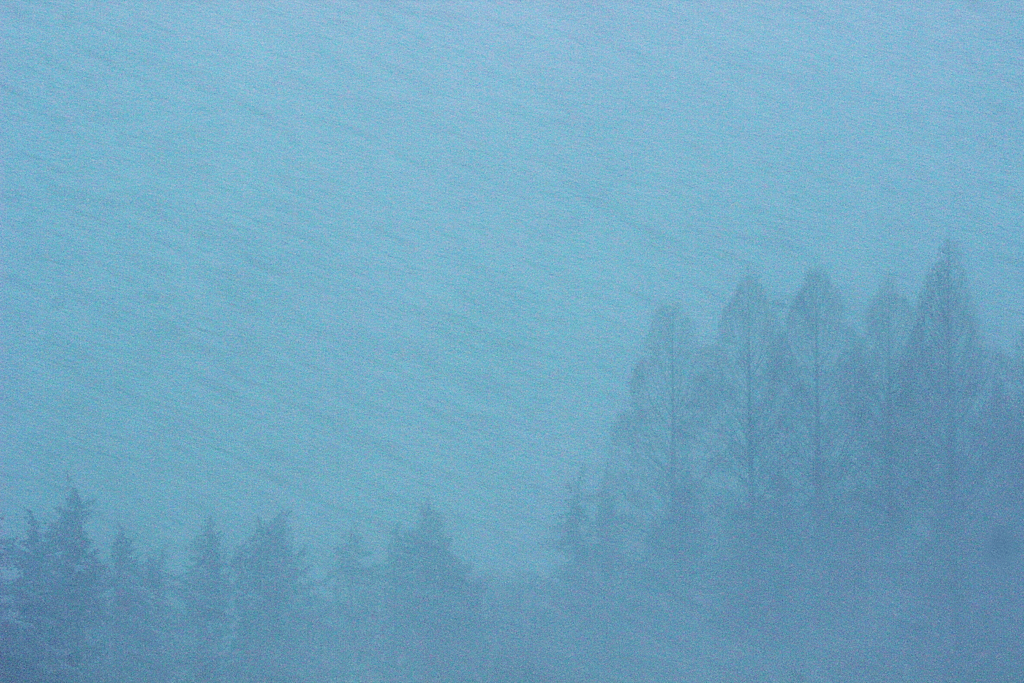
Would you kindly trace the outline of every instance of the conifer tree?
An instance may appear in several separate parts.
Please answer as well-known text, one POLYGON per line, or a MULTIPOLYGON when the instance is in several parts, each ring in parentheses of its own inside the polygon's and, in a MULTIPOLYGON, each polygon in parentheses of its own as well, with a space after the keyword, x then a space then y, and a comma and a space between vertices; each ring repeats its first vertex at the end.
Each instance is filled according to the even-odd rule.
POLYGON ((758 279, 748 276, 739 285, 722 313, 715 348, 714 376, 711 381, 719 415, 718 439, 729 471, 735 474, 743 488, 746 508, 750 511, 758 509, 766 497, 777 500, 779 492, 773 490, 778 462, 778 441, 783 425, 782 389, 783 379, 780 364, 782 339, 773 310, 758 279))
POLYGON ((42 542, 43 558, 40 602, 37 606, 51 646, 61 654, 72 678, 89 678, 102 648, 96 637, 96 629, 104 615, 103 589, 105 578, 105 569, 86 530, 86 523, 91 515, 90 504, 83 499, 76 488, 71 488, 64 503, 57 511, 57 519, 47 526, 42 542))
POLYGON ((169 680, 171 668, 170 664, 171 616, 165 593, 165 573, 161 556, 150 557, 144 560, 139 557, 135 544, 124 528, 120 527, 111 547, 109 571, 107 582, 107 613, 103 637, 105 654, 97 680, 137 680, 154 681, 169 680))
POLYGON ((334 641, 330 656, 335 670, 348 677, 355 677, 357 672, 365 672, 372 667, 371 657, 374 637, 375 617, 379 607, 380 579, 378 568, 370 564, 371 552, 360 534, 353 528, 341 545, 336 548, 332 565, 327 576, 333 601, 330 607, 334 641))
POLYGON ((902 377, 902 364, 913 318, 911 306, 905 297, 898 292, 892 278, 887 278, 870 301, 864 321, 864 335, 845 360, 843 394, 852 428, 863 447, 863 456, 857 486, 864 508, 860 512, 871 515, 890 530, 903 520, 906 506, 903 470, 906 460, 902 449, 900 396, 902 377))
POLYGON ((184 647, 188 680, 197 683, 208 681, 212 683, 224 680, 226 669, 231 589, 227 565, 222 544, 222 534, 212 518, 208 517, 199 533, 192 542, 188 564, 182 581, 185 631, 184 647))
POLYGON ((674 580, 688 577, 701 554, 700 531, 703 521, 701 486, 706 465, 702 447, 709 429, 706 402, 702 400, 700 371, 707 351, 699 346, 690 321, 676 306, 666 306, 658 310, 651 325, 643 356, 634 367, 630 385, 629 409, 622 416, 619 431, 625 442, 628 462, 619 464, 627 470, 619 485, 628 489, 622 494, 633 503, 632 513, 646 525, 648 555, 674 580))
POLYGON ((470 566, 453 552, 451 538, 446 532, 443 518, 431 505, 422 505, 417 525, 407 529, 396 528, 389 542, 386 564, 391 591, 389 603, 390 631, 389 637, 390 661, 405 671, 400 675, 415 680, 439 681, 469 678, 477 664, 473 655, 474 625, 479 609, 479 589, 470 581, 470 566))
POLYGON ((238 549, 232 561, 235 581, 234 594, 236 623, 233 646, 237 676, 244 681, 291 681, 297 679, 304 663, 303 656, 308 641, 303 639, 304 617, 308 616, 308 585, 304 553, 296 547, 288 513, 281 513, 268 523, 260 521, 256 530, 238 549))

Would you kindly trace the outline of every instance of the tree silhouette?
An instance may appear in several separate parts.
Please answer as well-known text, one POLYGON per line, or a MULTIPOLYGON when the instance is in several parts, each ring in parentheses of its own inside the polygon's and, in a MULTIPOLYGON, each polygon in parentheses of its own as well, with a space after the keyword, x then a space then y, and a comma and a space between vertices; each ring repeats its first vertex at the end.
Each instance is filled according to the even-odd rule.
POLYGON ((268 523, 260 521, 255 532, 239 547, 233 559, 236 626, 234 636, 234 649, 238 677, 246 681, 289 681, 297 679, 303 663, 304 646, 309 642, 303 638, 304 617, 308 616, 308 587, 303 553, 296 548, 288 513, 281 513, 268 523))
POLYGON ((81 675, 90 670, 101 646, 92 638, 94 629, 104 614, 102 594, 104 578, 104 568, 86 530, 86 523, 91 514, 90 506, 81 496, 76 488, 71 488, 64 503, 57 511, 57 519, 47 527, 43 540, 44 559, 43 563, 44 575, 40 608, 45 630, 49 631, 51 645, 64 654, 63 659, 76 675, 81 675))
POLYGON ((188 564, 182 582, 185 631, 184 646, 187 658, 187 674, 190 681, 220 681, 224 679, 229 629, 228 613, 231 597, 231 590, 222 543, 222 535, 212 518, 207 518, 200 533, 193 539, 188 564))
POLYGON ((112 544, 107 589, 107 616, 104 626, 104 660, 96 680, 135 680, 158 681, 170 679, 170 636, 172 621, 166 596, 166 578, 161 555, 140 560, 134 542, 121 526, 112 544))
POLYGON ((333 562, 327 577, 333 601, 330 607, 334 644, 331 648, 334 667, 342 676, 355 677, 357 672, 372 668, 371 656, 377 621, 376 616, 380 601, 380 571, 370 563, 371 552, 363 538, 356 530, 352 529, 342 544, 336 548, 333 562))
POLYGON ((747 277, 740 283, 722 313, 714 351, 715 362, 712 383, 719 423, 717 435, 729 472, 737 476, 744 491, 746 508, 752 511, 760 507, 765 498, 778 499, 781 493, 773 489, 779 463, 772 460, 778 455, 777 442, 783 423, 782 388, 783 376, 780 365, 782 339, 773 310, 757 277, 747 277))
POLYGON ((959 252, 953 242, 947 242, 941 250, 939 260, 929 272, 919 300, 904 367, 903 403, 909 416, 907 442, 913 450, 918 477, 916 492, 919 503, 934 510, 936 534, 936 551, 947 632, 943 672, 948 681, 959 678, 966 653, 964 639, 965 540, 962 534, 968 497, 972 488, 980 479, 977 459, 965 448, 985 379, 976 321, 959 252))
POLYGON ((629 407, 620 418, 618 433, 627 454, 616 484, 625 490, 619 494, 632 505, 631 513, 646 527, 648 551, 651 559, 670 575, 688 574, 700 553, 700 528, 703 521, 701 483, 706 465, 702 445, 710 428, 705 404, 700 393, 700 369, 706 353, 698 344, 689 319, 675 306, 665 306, 656 312, 649 331, 644 354, 634 367, 631 379, 629 407))
POLYGON ((902 472, 907 461, 901 446, 902 435, 900 398, 902 382, 902 368, 914 313, 907 299, 898 292, 891 278, 886 278, 870 302, 865 317, 864 334, 860 342, 846 358, 843 394, 852 428, 865 449, 856 489, 861 492, 860 511, 881 520, 884 528, 891 530, 904 520, 906 503, 904 494, 905 482, 902 472))
POLYGON ((832 488, 841 474, 835 453, 839 400, 836 378, 836 367, 847 342, 848 335, 844 325, 841 295, 825 272, 819 269, 813 269, 807 273, 788 310, 786 325, 792 358, 789 375, 796 414, 794 436, 808 490, 809 505, 815 525, 820 525, 830 510, 832 488))
POLYGON ((470 581, 468 564, 455 555, 441 515, 431 505, 422 505, 417 525, 407 529, 396 528, 389 542, 386 565, 391 591, 389 602, 390 622, 390 650, 392 664, 404 670, 404 676, 417 680, 442 681, 468 677, 478 665, 472 654, 473 625, 479 610, 479 589, 470 581))
POLYGON ((5 538, 0 541, 0 680, 33 683, 52 680, 55 668, 52 649, 46 642, 40 630, 45 573, 45 558, 40 524, 30 511, 27 515, 27 533, 25 539, 5 538))

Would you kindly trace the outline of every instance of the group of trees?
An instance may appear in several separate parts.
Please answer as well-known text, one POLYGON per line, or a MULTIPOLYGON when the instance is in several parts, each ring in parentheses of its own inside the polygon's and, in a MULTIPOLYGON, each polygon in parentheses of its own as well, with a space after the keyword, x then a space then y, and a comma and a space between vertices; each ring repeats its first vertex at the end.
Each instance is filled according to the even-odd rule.
POLYGON ((302 549, 297 547, 287 513, 258 524, 256 530, 230 554, 223 546, 221 531, 209 520, 192 543, 186 568, 176 576, 167 570, 162 554, 141 558, 128 534, 120 530, 104 560, 86 533, 90 504, 73 488, 51 523, 43 526, 29 513, 25 536, 2 540, 0 559, 0 681, 17 683, 90 681, 263 682, 377 680, 467 680, 476 653, 467 645, 480 640, 472 628, 481 609, 481 590, 470 577, 468 565, 455 556, 438 512, 425 505, 416 526, 394 530, 384 564, 372 564, 360 536, 354 533, 339 547, 325 577, 314 579, 302 549))
POLYGON ((732 643, 745 649, 734 666, 801 680, 847 680, 858 670, 868 680, 1001 680, 1024 673, 1024 579, 1018 545, 1024 514, 1024 346, 1007 353, 982 345, 959 251, 949 242, 928 274, 915 308, 887 280, 875 294, 859 327, 846 318, 841 293, 822 270, 811 270, 789 302, 773 303, 755 277, 743 279, 722 313, 717 336, 708 344, 699 343, 688 320, 673 306, 658 312, 643 357, 634 369, 629 406, 618 421, 609 467, 587 507, 577 495, 571 558, 579 574, 639 572, 647 588, 678 596, 701 616, 701 630, 718 634, 712 650, 720 654, 732 643))
POLYGON ((723 311, 717 335, 705 344, 677 307, 658 311, 630 384, 630 401, 612 430, 607 466, 596 482, 574 481, 553 536, 566 561, 554 576, 488 581, 455 555, 440 514, 427 505, 414 526, 394 529, 383 560, 376 562, 357 533, 342 540, 327 571, 315 573, 296 542, 286 513, 263 523, 230 553, 212 520, 197 533, 183 572, 170 573, 161 554, 143 557, 123 530, 102 556, 86 534, 89 506, 74 489, 49 524, 28 515, 23 536, 0 540, 0 681, 312 681, 1011 680, 1024 672, 1024 559, 1019 551, 1024 520, 1024 344, 1008 353, 982 345, 957 249, 947 244, 928 276, 915 308, 890 282, 883 283, 859 325, 848 320, 840 293, 824 271, 812 270, 788 303, 774 303, 756 278, 744 278, 723 311))

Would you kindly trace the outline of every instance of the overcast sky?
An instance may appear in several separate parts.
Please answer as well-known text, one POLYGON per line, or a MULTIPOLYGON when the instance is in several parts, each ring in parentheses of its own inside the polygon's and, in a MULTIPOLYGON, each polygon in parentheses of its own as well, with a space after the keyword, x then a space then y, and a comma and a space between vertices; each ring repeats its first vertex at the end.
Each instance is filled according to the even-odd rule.
POLYGON ((913 295, 947 235, 963 246, 987 336, 1003 345, 1021 328, 1024 182, 1024 22, 1017 2, 715 2, 672 3, 247 3, 4 3, 0 13, 0 502, 6 533, 18 528, 24 507, 48 514, 70 480, 97 500, 97 528, 134 524, 142 537, 180 544, 211 513, 239 538, 258 516, 292 508, 300 535, 327 546, 354 525, 378 538, 428 499, 450 515, 459 551, 484 568, 543 568, 565 484, 583 463, 596 468, 653 310, 660 303, 681 302, 705 334, 740 276, 757 272, 782 300, 810 266, 825 266, 848 294, 851 317, 888 271, 913 295))

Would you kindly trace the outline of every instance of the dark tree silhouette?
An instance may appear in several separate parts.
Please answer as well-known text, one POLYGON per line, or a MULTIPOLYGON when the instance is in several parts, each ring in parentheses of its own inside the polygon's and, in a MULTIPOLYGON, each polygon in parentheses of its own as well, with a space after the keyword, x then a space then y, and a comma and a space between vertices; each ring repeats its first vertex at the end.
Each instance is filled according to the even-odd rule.
POLYGON ((745 494, 745 507, 751 511, 758 509, 766 498, 777 500, 782 492, 775 490, 776 476, 779 469, 777 441, 783 426, 783 374, 780 365, 782 339, 773 310, 757 277, 747 277, 740 284, 722 312, 714 352, 715 363, 711 386, 718 413, 718 446, 722 450, 727 471, 738 478, 745 494))
POLYGON ((213 683, 224 680, 229 630, 228 611, 231 599, 231 590, 222 543, 222 535, 211 518, 207 518, 200 533, 193 540, 188 564, 182 582, 182 594, 184 610, 184 647, 188 680, 198 683, 205 681, 213 683))
POLYGON ((725 598, 723 606, 731 627, 753 641, 768 633, 778 633, 792 583, 793 543, 791 536, 794 478, 786 449, 786 436, 791 430, 791 355, 783 330, 779 328, 774 310, 757 278, 748 277, 740 283, 721 315, 714 351, 714 363, 709 381, 710 395, 715 398, 717 450, 721 455, 719 465, 730 480, 737 481, 741 502, 724 528, 729 531, 728 541, 716 559, 718 568, 712 583, 725 598))
POLYGON ((863 446, 864 456, 861 460, 855 488, 859 497, 850 513, 859 513, 881 522, 883 528, 892 531, 905 520, 904 472, 906 461, 901 445, 902 415, 899 401, 902 381, 902 366, 913 317, 913 311, 907 299, 898 292, 891 278, 887 278, 870 301, 865 318, 864 333, 860 341, 845 359, 843 393, 851 428, 863 446))
POLYGON ((381 580, 379 568, 370 564, 371 552, 360 534, 353 528, 342 544, 336 548, 333 563, 327 577, 332 599, 329 619, 333 632, 333 644, 331 658, 334 669, 340 677, 358 677, 359 673, 373 669, 372 659, 381 591, 381 580))
POLYGON ((663 578, 670 581, 687 580, 702 552, 700 538, 703 515, 701 486, 707 464, 702 447, 711 428, 706 403, 701 395, 701 369, 707 351, 698 345, 690 320, 675 306, 666 306, 657 311, 649 331, 644 354, 635 366, 631 377, 629 407, 620 418, 618 433, 626 457, 616 464, 620 471, 607 482, 620 488, 615 494, 630 506, 623 511, 636 518, 646 533, 647 551, 651 561, 663 578))
POLYGON ((297 680, 304 664, 305 647, 309 642, 304 636, 305 619, 309 616, 309 590, 304 554, 296 547, 288 513, 281 513, 268 523, 260 521, 256 530, 238 549, 232 561, 235 581, 234 591, 236 623, 233 646, 237 677, 244 681, 279 682, 297 680))
POLYGON ((416 525, 408 529, 396 528, 389 542, 386 565, 391 591, 389 601, 390 623, 389 644, 391 664, 411 680, 438 681, 468 679, 480 665, 473 654, 474 626, 479 610, 480 590, 470 579, 468 564, 455 555, 441 515, 431 505, 423 505, 416 525))
POLYGON ((134 542, 121 526, 112 544, 106 597, 107 613, 103 631, 104 655, 100 673, 94 680, 131 680, 160 681, 170 680, 172 669, 170 659, 172 620, 166 593, 166 577, 162 555, 153 556, 145 560, 139 558, 134 542))
POLYGON ((24 539, 8 538, 0 539, 0 681, 22 681, 26 683, 40 683, 51 680, 54 668, 51 649, 44 641, 38 629, 39 607, 41 603, 43 588, 39 583, 44 577, 44 555, 40 525, 32 513, 27 514, 27 534, 24 539))
POLYGON ((25 577, 38 591, 34 607, 40 628, 52 652, 59 654, 59 661, 66 669, 68 678, 90 678, 103 645, 95 640, 95 630, 104 615, 103 589, 105 578, 105 569, 86 530, 86 524, 91 514, 91 505, 84 500, 76 488, 72 488, 66 498, 64 505, 58 508, 56 520, 47 526, 41 545, 42 561, 32 562, 34 568, 42 570, 42 577, 25 577))

